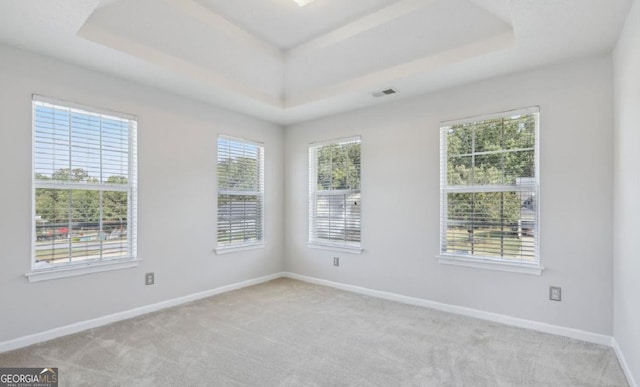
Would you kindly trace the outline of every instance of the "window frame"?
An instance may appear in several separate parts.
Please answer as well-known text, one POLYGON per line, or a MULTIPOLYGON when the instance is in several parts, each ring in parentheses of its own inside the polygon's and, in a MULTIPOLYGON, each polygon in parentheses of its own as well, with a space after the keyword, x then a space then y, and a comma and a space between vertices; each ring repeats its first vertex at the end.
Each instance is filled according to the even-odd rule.
POLYGON ((311 248, 328 250, 332 251, 356 254, 362 254, 363 250, 362 245, 362 185, 361 181, 362 171, 362 139, 360 135, 355 135, 326 141, 310 143, 308 147, 308 176, 309 180, 308 217, 308 239, 307 246, 311 248), (347 194, 351 192, 360 194, 360 221, 358 225, 358 230, 360 234, 360 238, 358 242, 354 242, 320 239, 313 234, 317 226, 316 220, 318 191, 326 192, 326 195, 342 194, 347 194), (360 148, 360 183, 358 189, 334 190, 317 190, 317 184, 318 173, 317 156, 318 150, 325 146, 344 144, 349 142, 353 143, 357 143, 360 148))
MULTIPOLYGON (((265 145, 264 143, 243 138, 224 134, 219 134, 216 143, 216 217, 216 246, 213 251, 218 255, 248 250, 264 248, 266 244, 265 215, 265 145), (259 191, 248 191, 244 194, 254 195, 258 196, 260 205, 260 229, 261 239, 254 241, 245 241, 225 244, 221 244, 218 238, 220 226, 219 209, 220 195, 223 195, 218 179, 218 175, 220 172, 218 165, 218 161, 220 150, 220 141, 222 139, 242 144, 256 146, 259 150, 258 155, 259 191)), ((224 195, 236 195, 243 196, 237 191, 228 190, 224 195)))
MULTIPOLYGON (((540 251, 540 129, 540 106, 530 107, 476 116, 455 120, 440 122, 440 218, 439 253, 436 257, 439 263, 443 264, 528 274, 540 275, 544 269, 541 262, 540 251), (534 144, 534 182, 531 186, 535 192, 536 200, 534 234, 534 244, 533 248, 535 260, 531 262, 527 262, 492 256, 474 256, 470 254, 459 254, 446 252, 446 243, 448 211, 447 194, 453 192, 465 192, 465 188, 456 189, 448 185, 448 173, 447 166, 448 160, 447 133, 449 128, 453 126, 524 115, 535 115, 534 144)), ((500 190, 495 186, 484 191, 476 192, 517 192, 517 190, 504 189, 500 190)), ((461 187, 478 187, 478 185, 467 186, 461 187)))
MULTIPOLYGON (((137 117, 131 114, 118 112, 54 98, 33 94, 31 102, 32 106, 32 135, 31 142, 32 152, 31 185, 31 258, 30 271, 25 275, 30 282, 35 282, 105 271, 124 269, 138 266, 140 260, 137 254, 137 198, 138 194, 137 177, 137 117), (36 108, 43 105, 53 108, 71 111, 77 111, 83 114, 100 116, 100 120, 110 118, 126 121, 128 125, 128 169, 127 184, 100 183, 92 182, 91 185, 66 181, 54 182, 46 182, 36 179, 36 108), (36 258, 37 226, 36 213, 36 190, 42 188, 69 190, 93 191, 102 192, 127 192, 127 251, 125 256, 110 258, 101 257, 68 262, 50 263, 38 262, 36 258)), ((66 131, 70 134, 73 126, 67 126, 66 131)), ((104 206, 100 206, 101 214, 104 206)))

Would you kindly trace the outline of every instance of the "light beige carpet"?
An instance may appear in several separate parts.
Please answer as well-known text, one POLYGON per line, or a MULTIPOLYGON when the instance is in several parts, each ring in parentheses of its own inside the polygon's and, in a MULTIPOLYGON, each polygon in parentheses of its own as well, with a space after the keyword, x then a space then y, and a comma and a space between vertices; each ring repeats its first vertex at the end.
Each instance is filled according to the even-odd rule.
POLYGON ((610 348, 570 339, 369 297, 287 279, 281 279, 228 293, 14 351, 0 354, 0 367, 18 366, 59 367, 60 386, 426 386, 627 386, 625 378, 614 354, 610 348))

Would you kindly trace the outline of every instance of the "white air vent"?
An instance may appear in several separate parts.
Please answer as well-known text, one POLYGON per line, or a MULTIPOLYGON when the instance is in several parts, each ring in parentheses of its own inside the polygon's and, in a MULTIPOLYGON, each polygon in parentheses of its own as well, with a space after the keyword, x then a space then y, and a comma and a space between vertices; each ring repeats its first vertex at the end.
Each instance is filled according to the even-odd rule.
POLYGON ((373 92, 372 95, 374 97, 380 97, 397 93, 397 90, 393 89, 394 88, 390 88, 381 91, 373 92))

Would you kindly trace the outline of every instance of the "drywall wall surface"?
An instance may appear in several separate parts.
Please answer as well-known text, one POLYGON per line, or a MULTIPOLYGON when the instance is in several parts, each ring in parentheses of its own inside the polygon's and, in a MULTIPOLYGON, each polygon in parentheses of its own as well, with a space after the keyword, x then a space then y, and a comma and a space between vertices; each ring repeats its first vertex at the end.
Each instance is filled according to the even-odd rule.
POLYGON ((11 48, 0 46, 0 180, 2 184, 0 209, 0 342, 62 326, 275 273, 282 271, 283 241, 283 129, 275 125, 111 77, 11 48), (31 238, 31 132, 31 101, 34 94, 136 115, 138 119, 138 255, 143 261, 137 268, 31 283, 24 276, 30 270, 31 238), (265 190, 266 248, 222 255, 215 255, 216 231, 216 169, 217 137, 220 133, 261 142, 265 144, 265 190), (155 272, 155 286, 144 286, 145 272, 155 272))
POLYGON ((290 126, 285 133, 286 220, 286 251, 285 270, 294 273, 384 291, 607 335, 612 333, 612 100, 612 66, 610 56, 606 55, 489 80, 425 96, 290 126), (439 125, 443 121, 527 107, 540 106, 541 214, 541 262, 546 268, 541 276, 446 265, 436 262, 439 249, 439 125), (361 135, 362 141, 362 245, 365 251, 360 255, 308 248, 308 144, 352 135, 361 135), (563 287, 563 302, 548 301, 550 285, 563 287), (340 267, 332 266, 335 255, 340 257, 340 267))
POLYGON ((614 139, 614 336, 627 363, 628 369, 636 383, 640 383, 640 221, 640 153, 638 149, 640 142, 640 50, 640 4, 636 1, 633 5, 613 55, 614 65, 615 134, 614 139))

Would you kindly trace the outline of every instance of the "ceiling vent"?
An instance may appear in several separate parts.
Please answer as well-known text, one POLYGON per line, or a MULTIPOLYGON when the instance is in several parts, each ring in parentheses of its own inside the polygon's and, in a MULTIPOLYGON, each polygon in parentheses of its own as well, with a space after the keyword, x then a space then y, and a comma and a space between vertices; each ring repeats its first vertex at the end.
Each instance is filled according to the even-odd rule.
POLYGON ((380 97, 393 94, 396 94, 397 92, 395 89, 391 88, 385 90, 374 92, 373 91, 372 96, 377 98, 380 97))

